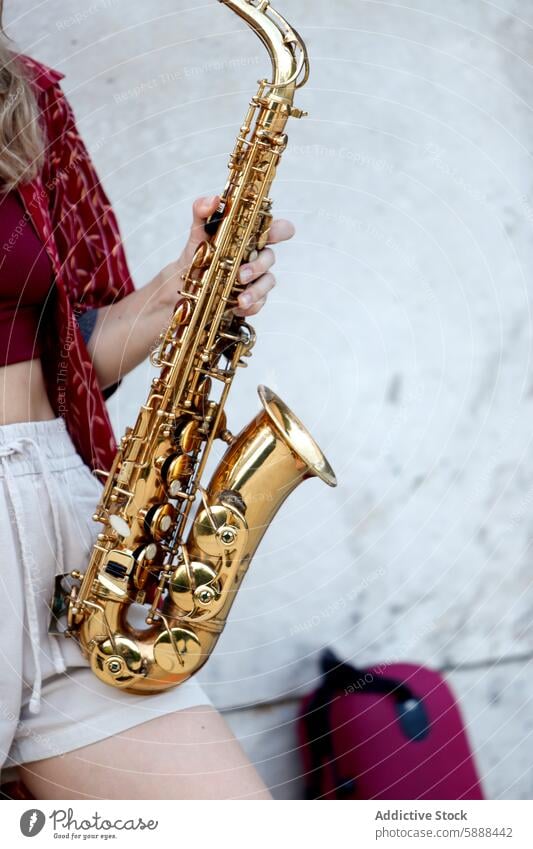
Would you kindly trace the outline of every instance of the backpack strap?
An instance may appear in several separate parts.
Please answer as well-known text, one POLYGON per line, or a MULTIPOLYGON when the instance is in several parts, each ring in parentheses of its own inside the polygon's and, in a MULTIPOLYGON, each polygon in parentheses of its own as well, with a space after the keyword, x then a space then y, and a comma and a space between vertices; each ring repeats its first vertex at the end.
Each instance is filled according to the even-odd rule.
POLYGON ((400 702, 405 702, 414 698, 412 690, 402 681, 373 673, 367 669, 362 669, 340 661, 331 649, 325 649, 321 655, 320 662, 323 678, 323 685, 331 692, 343 691, 347 695, 359 691, 363 691, 390 695, 400 702))

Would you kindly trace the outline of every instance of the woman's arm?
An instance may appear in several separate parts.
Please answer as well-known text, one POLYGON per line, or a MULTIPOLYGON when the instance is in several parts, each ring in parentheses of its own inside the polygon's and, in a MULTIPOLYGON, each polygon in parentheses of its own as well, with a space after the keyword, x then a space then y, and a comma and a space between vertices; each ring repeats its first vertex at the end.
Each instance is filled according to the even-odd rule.
MULTIPOLYGON (((103 389, 114 384, 123 376, 144 360, 159 340, 159 334, 166 330, 182 285, 181 275, 189 266, 198 244, 205 239, 204 222, 215 211, 220 197, 198 199, 193 206, 193 221, 188 241, 179 259, 163 268, 150 283, 126 296, 116 303, 98 308, 96 322, 87 345, 100 384, 103 389)), ((239 298, 238 315, 250 316, 258 313, 266 301, 268 293, 275 284, 275 279, 270 270, 275 261, 274 252, 266 247, 252 264, 241 266, 241 282, 249 284, 239 298)), ((289 221, 277 220, 271 226, 269 243, 274 244, 291 238, 294 234, 294 227, 289 221)))

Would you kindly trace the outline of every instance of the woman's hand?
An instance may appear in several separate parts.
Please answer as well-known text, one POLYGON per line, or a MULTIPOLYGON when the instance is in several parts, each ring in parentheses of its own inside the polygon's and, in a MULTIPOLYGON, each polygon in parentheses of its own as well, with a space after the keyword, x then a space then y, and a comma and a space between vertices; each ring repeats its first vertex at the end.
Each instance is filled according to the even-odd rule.
MULTIPOLYGON (((164 287, 172 304, 176 301, 178 291, 181 285, 181 274, 189 267, 198 246, 207 237, 203 225, 216 209, 220 200, 219 196, 198 198, 193 205, 193 219, 188 240, 179 260, 166 266, 160 273, 160 282, 164 287)), ((240 270, 240 281, 248 284, 239 297, 239 307, 234 310, 238 316, 253 316, 265 305, 269 291, 277 284, 271 270, 275 262, 275 255, 271 248, 267 247, 260 252, 256 260, 248 264, 243 264, 240 270)), ((294 225, 289 221, 280 219, 272 222, 269 234, 268 244, 271 245, 288 240, 294 236, 295 230, 294 225)))
MULTIPOLYGON (((88 347, 100 384, 104 388, 114 383, 145 359, 158 341, 160 333, 166 330, 182 287, 181 276, 189 267, 197 247, 206 237, 204 226, 206 220, 216 209, 220 200, 219 196, 211 198, 200 198, 193 204, 193 220, 188 240, 180 258, 163 268, 150 283, 134 291, 116 303, 99 309, 96 324, 88 343, 88 347)), ((243 265, 239 272, 242 283, 247 284, 234 311, 238 316, 253 316, 264 306, 269 292, 274 286, 276 281, 271 271, 275 258, 273 251, 268 247, 261 251, 253 262, 243 265)), ((269 245, 290 239, 294 234, 294 224, 285 220, 277 220, 272 223, 269 233, 269 245)))

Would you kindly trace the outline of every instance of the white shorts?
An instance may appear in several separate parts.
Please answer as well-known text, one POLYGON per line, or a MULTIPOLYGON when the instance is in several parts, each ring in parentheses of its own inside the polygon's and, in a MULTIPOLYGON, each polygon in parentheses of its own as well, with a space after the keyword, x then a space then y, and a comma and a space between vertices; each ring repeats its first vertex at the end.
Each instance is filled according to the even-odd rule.
POLYGON ((212 703, 194 679, 158 694, 135 696, 102 683, 94 674, 74 640, 48 635, 49 611, 56 575, 85 568, 93 542, 101 527, 91 519, 103 486, 91 473, 75 449, 62 418, 46 421, 0 425, 0 765, 2 781, 12 779, 16 765, 55 756, 101 740, 156 717, 195 705, 212 703))

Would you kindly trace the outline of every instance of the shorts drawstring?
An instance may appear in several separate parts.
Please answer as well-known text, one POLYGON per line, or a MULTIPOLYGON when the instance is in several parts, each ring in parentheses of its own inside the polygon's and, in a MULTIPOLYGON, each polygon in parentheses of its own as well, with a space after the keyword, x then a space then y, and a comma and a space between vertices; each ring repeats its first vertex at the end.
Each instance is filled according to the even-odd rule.
MULTIPOLYGON (((36 597, 31 566, 34 557, 27 547, 28 536, 25 531, 23 519, 23 507, 20 500, 15 478, 10 469, 10 465, 7 458, 11 455, 24 453, 25 445, 33 446, 48 496, 51 508, 56 547, 56 557, 59 573, 64 573, 64 551, 60 529, 57 492, 51 471, 47 468, 46 459, 39 444, 32 437, 22 436, 0 445, 0 460, 4 469, 8 494, 13 507, 14 521, 19 539, 22 561, 30 638, 35 669, 33 687, 29 707, 31 713, 39 713, 42 681, 42 675, 39 648, 39 635, 36 597)), ((56 673, 62 673, 67 669, 55 637, 50 637, 49 645, 56 673)))

